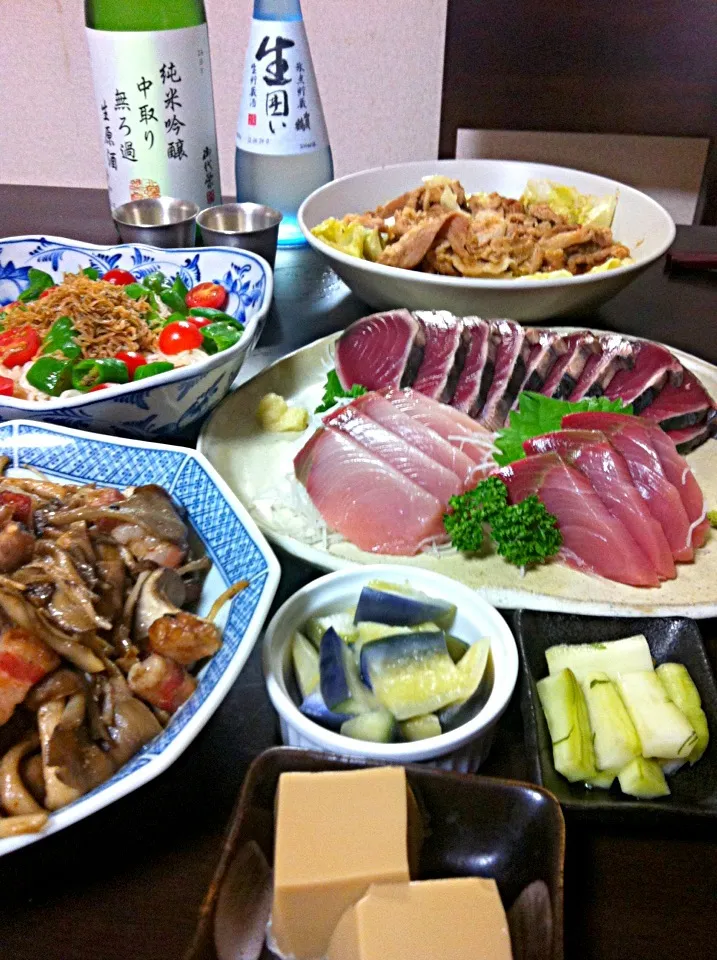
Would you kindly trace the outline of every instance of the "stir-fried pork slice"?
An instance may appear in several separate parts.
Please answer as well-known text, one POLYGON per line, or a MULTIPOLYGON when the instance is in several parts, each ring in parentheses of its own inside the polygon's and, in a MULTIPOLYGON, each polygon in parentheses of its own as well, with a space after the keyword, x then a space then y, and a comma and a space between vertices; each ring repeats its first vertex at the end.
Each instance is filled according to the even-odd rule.
POLYGON ((154 652, 170 658, 180 664, 188 666, 206 657, 212 656, 221 647, 221 635, 217 626, 186 611, 182 611, 177 614, 165 614, 150 625, 148 635, 149 648, 154 652))
POLYGON ((462 214, 456 213, 442 213, 425 217, 400 237, 396 242, 385 247, 377 262, 383 265, 407 269, 411 269, 419 265, 424 258, 440 232, 451 219, 462 214))
POLYGON ((22 702, 33 685, 59 666, 60 658, 44 641, 23 628, 12 627, 4 630, 0 637, 0 725, 7 722, 18 704, 22 702))
POLYGON ((144 660, 134 665, 129 672, 128 681, 131 690, 148 703, 171 714, 175 712, 193 693, 197 685, 197 680, 180 665, 167 657, 153 653, 144 660))

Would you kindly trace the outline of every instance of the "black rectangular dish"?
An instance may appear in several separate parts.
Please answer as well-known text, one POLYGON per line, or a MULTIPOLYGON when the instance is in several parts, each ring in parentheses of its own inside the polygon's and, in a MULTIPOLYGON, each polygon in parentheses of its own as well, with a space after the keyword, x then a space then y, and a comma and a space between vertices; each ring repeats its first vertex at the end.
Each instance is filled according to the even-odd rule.
MULTIPOLYGON (((442 771, 425 766, 407 765, 406 774, 422 814, 426 832, 415 879, 469 876, 495 877, 509 919, 514 960, 563 960, 563 896, 564 822, 557 802, 547 791, 525 783, 442 771)), ((267 750, 254 761, 246 777, 211 886, 201 908, 198 930, 184 960, 218 960, 214 940, 214 918, 220 890, 236 855, 252 842, 258 845, 270 865, 273 861, 273 845, 275 797, 280 775, 288 770, 305 772, 358 769, 377 764, 306 750, 281 747, 267 750)))
POLYGON ((520 610, 513 615, 514 631, 519 647, 523 667, 521 700, 528 765, 532 778, 555 794, 564 809, 577 816, 611 822, 652 822, 681 817, 717 818, 717 686, 697 624, 688 618, 603 618, 520 610), (544 651, 557 644, 600 643, 636 635, 645 634, 654 663, 679 662, 686 666, 699 692, 710 731, 710 742, 702 758, 692 767, 686 766, 669 778, 671 796, 652 800, 639 800, 622 794, 617 783, 610 790, 590 789, 579 783, 572 784, 556 772, 553 763, 552 745, 535 684, 549 673, 544 651))

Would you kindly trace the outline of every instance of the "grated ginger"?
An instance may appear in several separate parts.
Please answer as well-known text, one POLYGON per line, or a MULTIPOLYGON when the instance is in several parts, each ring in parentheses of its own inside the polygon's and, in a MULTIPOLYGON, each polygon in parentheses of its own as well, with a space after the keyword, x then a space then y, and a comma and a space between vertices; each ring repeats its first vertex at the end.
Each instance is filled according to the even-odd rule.
POLYGON ((309 414, 306 408, 289 406, 283 397, 275 393, 268 393, 260 401, 257 411, 257 418, 261 428, 269 432, 300 432, 307 428, 309 421, 309 414))

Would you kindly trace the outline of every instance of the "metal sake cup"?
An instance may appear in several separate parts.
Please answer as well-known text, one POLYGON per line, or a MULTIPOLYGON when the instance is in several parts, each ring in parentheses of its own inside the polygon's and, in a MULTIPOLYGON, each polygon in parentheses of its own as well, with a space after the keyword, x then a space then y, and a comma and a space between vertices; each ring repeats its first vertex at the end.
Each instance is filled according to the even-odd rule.
POLYGON ((196 242, 196 218, 200 208, 195 202, 169 197, 160 197, 155 199, 132 200, 112 210, 112 216, 121 239, 127 243, 142 243, 161 248, 174 248, 193 247, 196 242))
POLYGON ((258 254, 268 261, 273 268, 277 249, 279 226, 283 216, 279 211, 267 206, 248 202, 224 204, 207 208, 198 214, 197 221, 202 233, 204 246, 229 246, 258 254))

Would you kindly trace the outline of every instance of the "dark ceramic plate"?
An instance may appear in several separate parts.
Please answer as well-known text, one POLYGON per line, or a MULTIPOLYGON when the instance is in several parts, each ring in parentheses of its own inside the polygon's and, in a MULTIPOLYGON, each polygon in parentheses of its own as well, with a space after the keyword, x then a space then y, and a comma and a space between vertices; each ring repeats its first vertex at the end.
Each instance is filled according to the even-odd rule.
MULTIPOLYGON (((513 781, 451 773, 418 766, 406 766, 407 777, 422 810, 427 831, 418 866, 417 879, 464 876, 495 877, 509 918, 515 960, 563 960, 563 890, 564 822, 557 801, 544 789, 513 781)), ((356 769, 373 764, 315 752, 281 747, 266 751, 253 763, 247 775, 212 884, 202 906, 198 930, 185 960, 218 960, 214 942, 214 918, 219 892, 233 860, 252 841, 257 844, 270 864, 273 860, 274 799, 281 772, 356 769)))
POLYGON ((637 819, 642 822, 680 816, 717 817, 717 688, 700 633, 695 621, 684 618, 605 618, 545 613, 521 610, 514 615, 514 630, 519 646, 523 667, 521 701, 529 766, 534 780, 553 792, 565 809, 577 815, 618 822, 637 819), (551 743, 543 711, 536 691, 536 682, 549 674, 544 651, 552 645, 603 642, 636 635, 645 634, 655 663, 678 662, 686 666, 698 689, 709 726, 711 738, 705 754, 694 767, 684 767, 668 779, 672 796, 651 800, 639 800, 623 795, 615 783, 610 791, 588 789, 580 784, 571 784, 554 770, 551 743))

